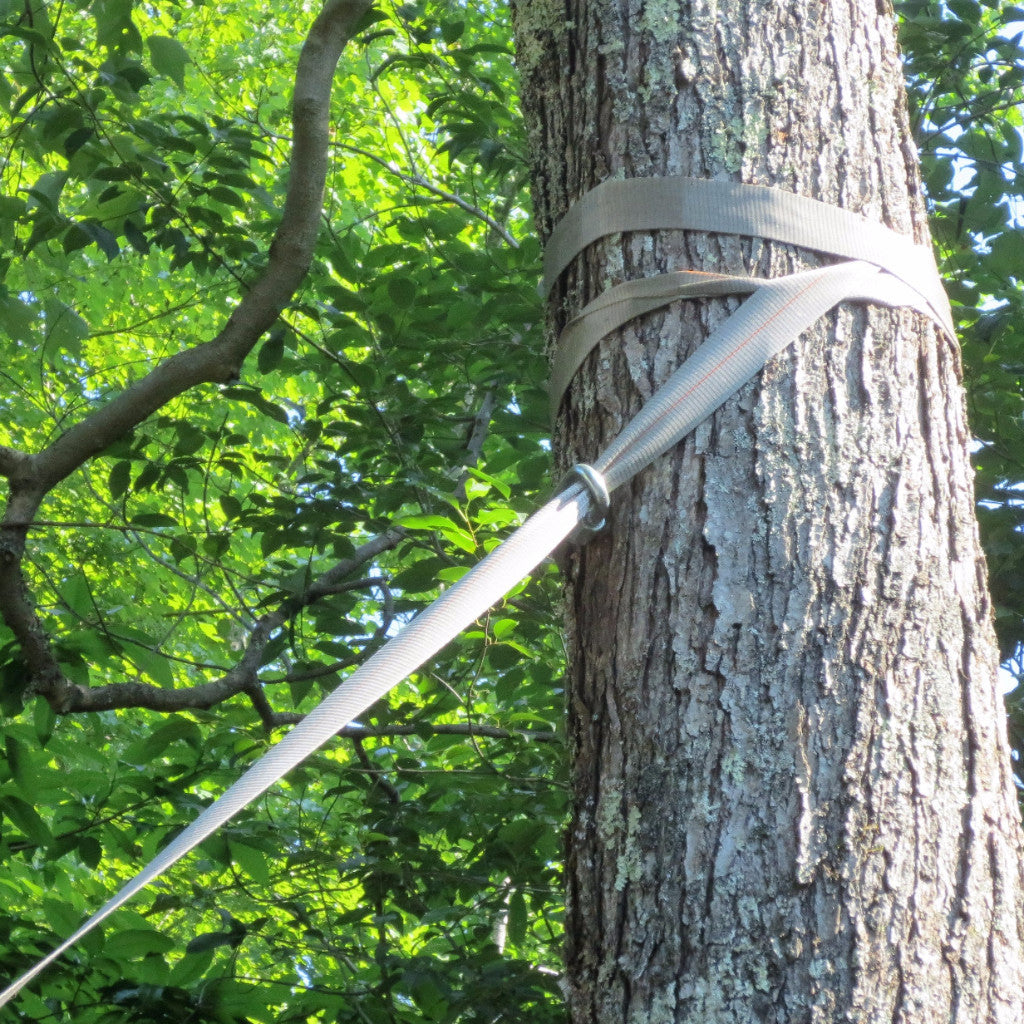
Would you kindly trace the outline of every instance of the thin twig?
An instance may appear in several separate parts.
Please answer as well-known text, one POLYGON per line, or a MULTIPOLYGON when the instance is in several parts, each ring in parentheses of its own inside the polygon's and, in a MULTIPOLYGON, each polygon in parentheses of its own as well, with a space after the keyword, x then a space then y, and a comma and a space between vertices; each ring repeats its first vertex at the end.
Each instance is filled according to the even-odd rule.
POLYGON ((392 804, 398 804, 400 800, 400 795, 398 790, 386 777, 383 769, 377 768, 373 765, 363 745, 361 736, 352 736, 352 745, 355 751, 356 757, 363 769, 373 782, 380 787, 392 804))
POLYGON ((502 224, 481 209, 457 194, 444 189, 416 173, 410 174, 399 169, 394 163, 360 147, 345 143, 335 143, 335 147, 358 155, 374 162, 383 167, 398 178, 425 190, 440 198, 457 206, 482 221, 495 231, 513 248, 518 249, 519 243, 502 224))
MULTIPOLYGON (((545 742, 560 742, 563 738, 557 731, 518 729, 510 729, 473 723, 421 723, 415 724, 382 726, 373 728, 355 724, 346 725, 337 731, 338 737, 367 739, 405 736, 450 735, 499 739, 521 738, 528 741, 545 742)), ((304 716, 298 713, 278 712, 273 714, 273 725, 277 727, 297 724, 304 716)))

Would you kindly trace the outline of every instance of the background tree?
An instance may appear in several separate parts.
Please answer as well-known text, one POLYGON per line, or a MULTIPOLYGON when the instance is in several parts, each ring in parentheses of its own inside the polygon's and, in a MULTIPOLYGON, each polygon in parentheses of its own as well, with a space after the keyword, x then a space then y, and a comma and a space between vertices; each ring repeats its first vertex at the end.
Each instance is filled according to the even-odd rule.
MULTIPOLYGON (((683 443, 637 478, 612 506, 609 530, 568 562, 569 725, 574 803, 567 862, 569 1016, 582 1022, 1018 1020, 1024 1007, 1024 850, 996 692, 997 658, 975 521, 957 351, 921 313, 845 306, 825 319, 683 443)), ((925 210, 890 8, 874 3, 726 2, 545 4, 523 0, 515 6, 517 49, 534 172, 536 216, 543 236, 588 189, 608 179, 684 175, 774 186, 850 209, 926 241, 925 210)), ((578 372, 558 420, 555 445, 563 464, 591 460, 733 307, 725 300, 677 303, 609 335, 578 372)), ((667 231, 626 234, 594 244, 573 264, 551 302, 555 330, 611 283, 681 269, 772 277, 817 264, 815 255, 756 239, 667 231)))
MULTIPOLYGON (((0 769, 0 967, 7 978, 27 967, 255 758, 263 746, 522 516, 550 486, 538 268, 505 5, 377 4, 344 54, 334 79, 324 212, 305 282, 233 381, 181 392, 49 490, 31 526, 3 530, 6 584, 24 582, 27 607, 0 600, 0 696, 6 759, 0 769), (32 650, 51 653, 60 672, 48 679, 32 669, 32 650)), ((552 624, 553 571, 521 587, 501 609, 244 816, 6 1011, 9 1020, 422 1021, 561 1020, 560 832, 565 811, 560 643, 552 624)), ((320 5, 287 3, 253 21, 251 5, 0 2, 0 135, 2 139, 0 468, 14 484, 28 462, 168 358, 215 337, 267 266, 293 158, 289 106, 298 48, 320 5)), ((940 243, 955 267, 979 454, 1004 656, 1019 651, 1023 601, 1011 582, 1021 549, 1011 480, 1017 480, 1021 300, 1006 196, 1020 196, 1020 48, 1006 32, 1011 6, 904 4, 910 80, 940 243)))

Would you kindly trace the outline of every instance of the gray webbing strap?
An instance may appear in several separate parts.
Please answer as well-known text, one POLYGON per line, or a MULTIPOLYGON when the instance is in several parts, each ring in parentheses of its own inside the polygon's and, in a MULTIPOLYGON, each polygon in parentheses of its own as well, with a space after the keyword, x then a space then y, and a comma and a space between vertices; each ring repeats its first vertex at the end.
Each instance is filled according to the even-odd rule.
POLYGON ((421 613, 328 696, 165 847, 145 867, 66 940, 0 995, 1 1007, 23 987, 75 943, 287 773, 471 624, 529 573, 588 516, 591 505, 589 491, 579 482, 552 500, 421 613))
POLYGON ((762 369, 765 363, 833 307, 853 294, 874 299, 876 295, 891 297, 890 277, 871 264, 857 261, 806 271, 764 283, 678 368, 592 464, 604 475, 609 492, 621 485, 672 446, 762 369))
MULTIPOLYGON (((687 271, 679 271, 621 283, 602 293, 565 326, 553 351, 549 387, 551 416, 554 421, 570 381, 591 351, 602 339, 633 319, 643 316, 676 300, 729 295, 748 295, 767 284, 765 279, 687 271)), ((852 301, 870 301, 892 307, 909 306, 928 316, 934 314, 918 293, 890 275, 884 273, 873 280, 871 294, 850 294, 847 298, 852 301)))
POLYGON ((831 255, 875 264, 904 282, 924 299, 937 322, 952 336, 956 336, 947 299, 931 251, 879 223, 849 211, 778 189, 723 181, 671 176, 608 180, 586 193, 556 226, 546 247, 544 258, 544 290, 549 292, 558 276, 584 248, 605 235, 618 232, 678 229, 734 234, 770 239, 831 255))
POLYGON ((183 831, 79 929, 0 994, 0 1007, 10 1001, 21 989, 88 932, 277 781, 472 623, 555 549, 578 526, 602 517, 608 495, 682 438, 760 370, 764 363, 836 304, 852 296, 888 303, 898 301, 900 289, 909 305, 921 302, 920 294, 867 262, 857 261, 808 271, 777 280, 756 282, 756 290, 671 377, 590 467, 572 477, 568 486, 417 617, 343 683, 183 831))

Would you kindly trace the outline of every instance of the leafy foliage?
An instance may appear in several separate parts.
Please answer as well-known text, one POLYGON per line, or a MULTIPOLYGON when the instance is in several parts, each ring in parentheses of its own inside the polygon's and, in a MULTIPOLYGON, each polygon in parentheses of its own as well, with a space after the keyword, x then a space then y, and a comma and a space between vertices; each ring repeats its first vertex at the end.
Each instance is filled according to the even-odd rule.
MULTIPOLYGON (((4 974, 20 972, 262 752, 275 730, 308 707, 534 505, 547 476, 535 240, 529 235, 524 155, 504 11, 481 5, 455 20, 444 3, 381 9, 345 53, 335 80, 326 207, 309 278, 234 382, 199 387, 176 397, 51 492, 30 535, 25 575, 62 670, 77 685, 121 687, 115 707, 133 708, 133 682, 195 698, 171 715, 140 710, 56 717, 41 700, 23 704, 28 669, 9 629, 0 638, 7 763, 0 771, 5 903, 0 930, 4 974), (209 709, 196 688, 229 677, 272 614, 281 616, 247 685, 209 709), (309 584, 339 565, 350 568, 320 600, 308 602, 309 584), (371 559, 357 554, 382 535, 387 541, 371 559)), ((551 580, 543 573, 409 684, 217 838, 136 910, 124 913, 17 1006, 24 1020, 362 1021, 558 1019, 560 827, 563 816, 558 638, 540 625, 550 618, 551 580)), ((0 444, 36 452, 171 354, 214 335, 264 268, 289 169, 291 75, 310 10, 294 3, 254 26, 238 4, 139 5, 112 0, 88 5, 5 5, 4 108, 12 112, 4 131, 3 390, 0 444)))
MULTIPOLYGON (((235 378, 183 390, 51 489, 28 534, 22 566, 32 607, 67 684, 61 699, 106 699, 104 711, 59 714, 24 691, 31 674, 22 637, 0 625, 0 698, 6 759, 0 767, 0 968, 9 977, 30 966, 256 758, 270 741, 519 520, 549 484, 537 269, 505 4, 422 2, 375 7, 344 54, 334 81, 325 208, 308 277, 235 378)), ((436 660, 290 777, 21 998, 9 1020, 446 1022, 561 1021, 559 860, 564 807, 559 643, 552 619, 553 574, 542 571, 436 660)), ((298 47, 319 5, 288 0, 268 14, 233 3, 0 0, 3 173, 0 200, 0 462, 16 480, 20 452, 39 453, 170 357, 217 335, 268 266, 291 166, 290 97, 298 47)), ((1019 245, 1021 55, 1009 6, 902 4, 908 69, 937 229, 965 339, 985 529, 1007 658, 1024 642, 1024 595, 1019 592, 1020 318, 1019 245)))

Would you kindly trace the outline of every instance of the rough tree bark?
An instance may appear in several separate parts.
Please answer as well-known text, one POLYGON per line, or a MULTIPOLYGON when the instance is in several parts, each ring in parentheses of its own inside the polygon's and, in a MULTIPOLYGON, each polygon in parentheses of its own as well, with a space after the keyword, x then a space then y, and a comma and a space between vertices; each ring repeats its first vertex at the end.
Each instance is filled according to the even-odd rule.
MULTIPOLYGON (((1021 1020, 1024 965, 1022 843, 996 684, 996 657, 974 517, 958 353, 922 316, 847 304, 768 366, 762 376, 612 501, 611 529, 569 560, 567 598, 575 803, 568 862, 568 963, 572 1020, 582 1022, 996 1022, 1021 1020)), ((925 242, 927 230, 889 3, 872 0, 521 1, 515 5, 518 57, 532 149, 538 226, 543 236, 585 190, 608 178, 683 174, 776 186, 865 214, 925 242)), ((605 340, 578 374, 558 422, 557 445, 563 463, 593 456, 735 303, 681 302, 605 340)), ((605 286, 680 267, 775 276, 816 262, 815 254, 754 240, 694 233, 614 236, 579 259, 551 300, 552 330, 605 286)))

